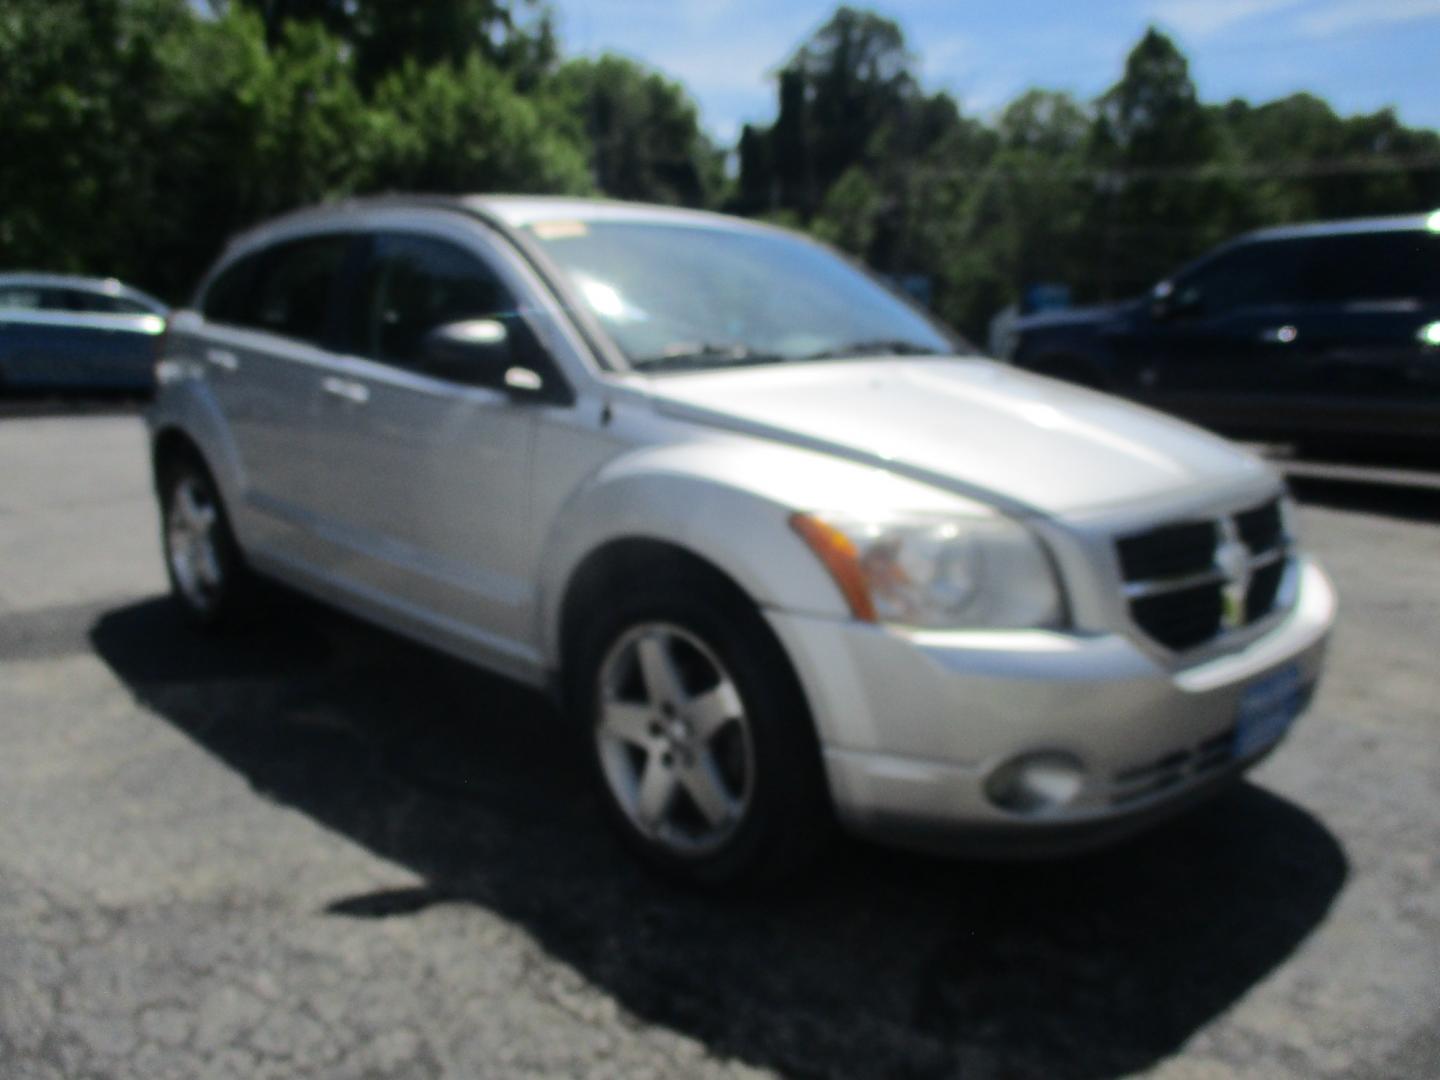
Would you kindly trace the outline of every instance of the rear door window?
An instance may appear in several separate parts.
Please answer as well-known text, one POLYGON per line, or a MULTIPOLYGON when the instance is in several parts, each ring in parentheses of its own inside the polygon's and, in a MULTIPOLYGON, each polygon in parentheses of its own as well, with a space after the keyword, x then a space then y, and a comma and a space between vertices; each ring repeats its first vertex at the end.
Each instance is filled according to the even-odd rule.
POLYGON ((73 312, 128 315, 153 313, 150 307, 125 297, 112 295, 106 293, 80 290, 64 290, 65 307, 73 312))
POLYGON ((243 325, 250 316, 250 299, 256 276, 256 272, 264 253, 254 253, 243 257, 230 264, 214 281, 208 288, 200 304, 200 309, 207 321, 243 325))
POLYGON ((1440 235, 1416 231, 1397 231, 1316 238, 1311 242, 1305 269, 1305 289, 1307 298, 1315 302, 1339 304, 1372 301, 1440 301, 1440 235))
POLYGON ((420 364, 423 340, 430 331, 447 323, 480 318, 505 318, 515 312, 514 301, 500 279, 479 257, 457 244, 434 236, 388 233, 376 236, 370 258, 361 276, 350 344, 358 354, 400 367, 414 367, 420 364))
POLYGON ((270 249, 258 268, 257 279, 242 304, 238 305, 238 323, 313 344, 323 344, 327 336, 332 297, 351 242, 350 234, 324 234, 286 242, 270 249))
POLYGON ((1301 266, 1305 254, 1295 241, 1262 241, 1243 244, 1220 255, 1198 268, 1178 284, 1177 295, 1180 303, 1209 317, 1243 309, 1293 303, 1301 299, 1301 266))

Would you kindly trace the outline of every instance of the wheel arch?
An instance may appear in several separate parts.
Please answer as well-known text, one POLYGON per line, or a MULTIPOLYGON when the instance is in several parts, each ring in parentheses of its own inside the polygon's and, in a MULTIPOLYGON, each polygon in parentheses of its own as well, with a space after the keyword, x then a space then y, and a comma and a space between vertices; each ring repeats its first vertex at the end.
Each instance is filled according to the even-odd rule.
POLYGON ((158 491, 163 477, 163 469, 168 462, 189 458, 195 461, 208 471, 213 479, 214 471, 197 441, 189 434, 177 425, 170 424, 157 429, 151 438, 151 456, 152 480, 158 491))
POLYGON ((743 482, 699 468, 648 468, 635 466, 612 470, 575 494, 551 519, 537 569, 533 638, 547 669, 561 671, 567 621, 575 613, 575 598, 610 580, 662 568, 687 568, 716 580, 757 607, 796 610, 841 617, 848 613, 841 593, 823 567, 789 525, 790 508, 771 494, 747 489, 743 482))
POLYGON ((664 575, 703 581, 740 602, 759 606, 756 600, 732 575, 710 560, 673 541, 638 535, 610 539, 590 551, 571 573, 560 601, 555 636, 557 668, 562 674, 574 658, 576 645, 589 605, 602 600, 610 592, 622 589, 641 579, 664 575))
POLYGON ((834 800, 824 762, 820 721, 795 658, 766 618, 762 607, 737 579, 712 560, 670 540, 643 536, 630 536, 611 539, 590 551, 573 571, 559 607, 559 663, 555 685, 558 702, 573 721, 580 722, 587 714, 587 685, 583 677, 594 645, 586 640, 587 615, 599 605, 630 588, 664 580, 682 588, 692 587, 705 598, 707 611, 724 610, 734 604, 733 626, 745 628, 745 641, 767 659, 763 669, 794 705, 784 713, 798 723, 786 737, 794 757, 796 789, 811 792, 818 815, 817 834, 827 832, 836 820, 834 800))

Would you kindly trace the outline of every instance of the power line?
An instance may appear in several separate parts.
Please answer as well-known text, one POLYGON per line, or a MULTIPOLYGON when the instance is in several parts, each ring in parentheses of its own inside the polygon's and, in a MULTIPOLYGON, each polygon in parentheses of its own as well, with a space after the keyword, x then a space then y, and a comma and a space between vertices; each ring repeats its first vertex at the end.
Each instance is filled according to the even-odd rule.
POLYGON ((993 164, 977 167, 932 165, 906 169, 910 174, 925 173, 973 179, 988 179, 998 174, 1066 180, 1089 180, 1110 183, 1154 179, 1200 181, 1223 179, 1300 179, 1335 176, 1440 171, 1440 154, 1417 154, 1309 161, 1213 163, 1185 166, 1132 167, 1062 166, 1020 166, 993 164))

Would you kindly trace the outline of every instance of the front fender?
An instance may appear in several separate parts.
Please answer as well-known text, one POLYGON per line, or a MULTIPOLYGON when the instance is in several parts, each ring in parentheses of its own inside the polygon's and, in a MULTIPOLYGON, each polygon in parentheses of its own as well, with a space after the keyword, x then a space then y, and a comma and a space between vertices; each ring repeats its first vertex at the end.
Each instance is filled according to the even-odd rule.
POLYGON ((558 659, 561 611, 568 585, 587 556, 618 540, 650 540, 674 545, 709 563, 732 579, 757 605, 843 618, 849 615, 842 598, 828 574, 790 527, 791 505, 748 489, 706 467, 693 450, 678 449, 673 453, 639 451, 610 464, 564 505, 552 524, 540 571, 539 637, 544 657, 558 659))
POLYGON ((968 501, 892 473, 809 450, 737 436, 721 436, 632 450, 607 463, 564 504, 547 530, 548 541, 540 562, 537 640, 548 659, 558 658, 561 612, 566 590, 581 562, 607 544, 629 538, 658 541, 678 546, 724 572, 761 607, 835 619, 849 619, 850 612, 832 577, 789 524, 795 511, 824 510, 884 513, 896 509, 976 512, 968 501))
POLYGON ((245 478, 240 454, 214 394, 205 378, 177 364, 168 378, 162 381, 145 418, 153 447, 166 432, 175 431, 183 435, 197 447, 220 489, 221 496, 231 513, 232 523, 244 505, 245 478))

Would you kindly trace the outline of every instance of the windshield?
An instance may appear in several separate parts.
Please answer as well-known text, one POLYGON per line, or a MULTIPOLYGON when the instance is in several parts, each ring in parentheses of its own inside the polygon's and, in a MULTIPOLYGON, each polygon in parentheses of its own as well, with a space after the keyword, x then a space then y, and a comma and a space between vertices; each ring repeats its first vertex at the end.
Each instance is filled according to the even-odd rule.
POLYGON ((961 344, 861 272, 819 246, 777 231, 671 223, 552 221, 533 224, 530 230, 569 278, 575 290, 636 368, 654 370, 781 362, 868 355, 957 353, 961 344))

